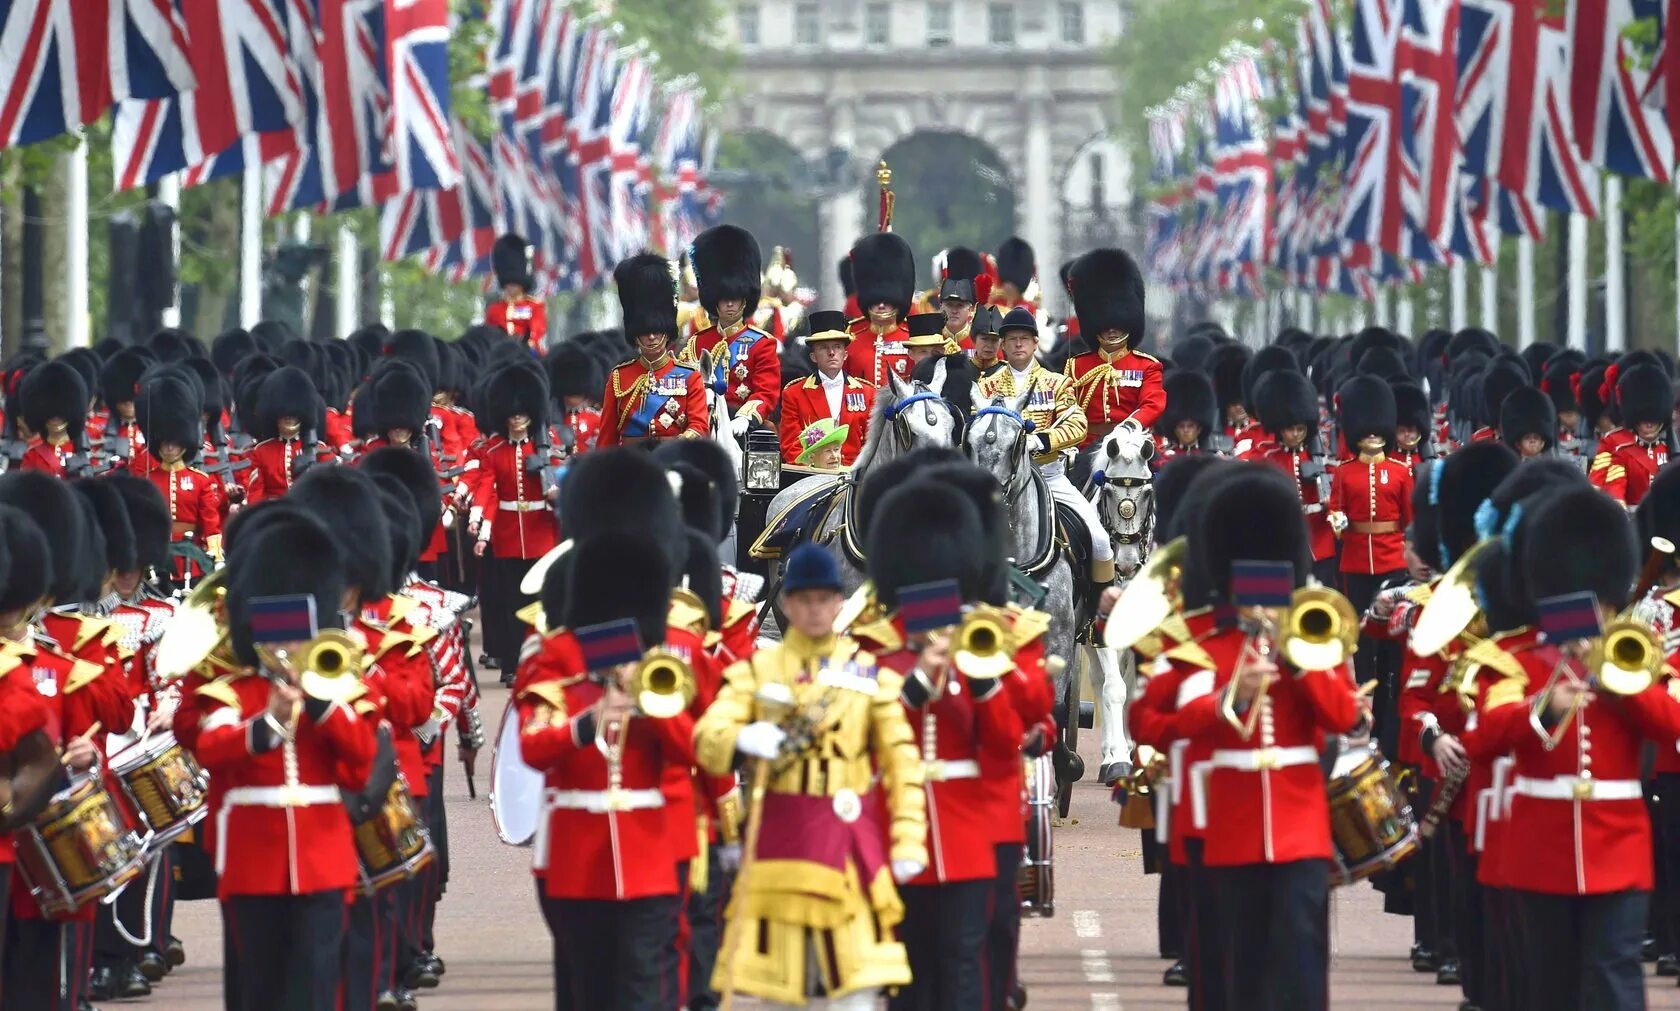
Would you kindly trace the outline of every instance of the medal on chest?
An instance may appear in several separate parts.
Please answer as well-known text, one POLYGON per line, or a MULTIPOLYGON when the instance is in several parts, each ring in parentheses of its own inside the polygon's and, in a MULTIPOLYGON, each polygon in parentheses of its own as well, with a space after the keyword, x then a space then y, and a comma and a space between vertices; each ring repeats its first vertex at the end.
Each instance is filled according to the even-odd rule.
POLYGON ((847 392, 844 398, 844 406, 846 411, 856 413, 861 413, 865 411, 865 398, 863 393, 859 392, 847 392))

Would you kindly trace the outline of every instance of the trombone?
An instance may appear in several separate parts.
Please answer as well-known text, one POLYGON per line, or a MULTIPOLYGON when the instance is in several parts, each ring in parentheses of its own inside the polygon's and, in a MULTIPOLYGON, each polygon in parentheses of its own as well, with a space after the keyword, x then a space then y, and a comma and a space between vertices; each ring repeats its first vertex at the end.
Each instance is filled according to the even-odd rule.
MULTIPOLYGON (((1534 704, 1534 715, 1541 716, 1549 709, 1554 691, 1563 679, 1579 680, 1570 668, 1571 656, 1580 656, 1586 669, 1586 688, 1621 697, 1636 695, 1655 685, 1665 667, 1665 659, 1655 633, 1647 624, 1623 614, 1610 621, 1599 636, 1588 641, 1583 655, 1575 648, 1567 647, 1534 704)), ((1578 695, 1546 741, 1548 751, 1557 745, 1571 721, 1585 703, 1585 695, 1578 695)))
MULTIPOLYGON (((1241 655, 1271 662, 1280 652, 1284 661, 1297 670, 1329 670, 1345 664, 1357 649, 1358 620, 1350 602, 1337 591, 1322 586, 1308 586, 1295 590, 1279 625, 1264 608, 1250 621, 1249 634, 1241 655)), ((1238 718, 1238 697, 1241 679, 1233 674, 1226 685, 1221 708, 1227 720, 1244 740, 1251 739, 1258 726, 1270 680, 1262 680, 1242 717, 1238 718)))
POLYGON ((970 678, 992 680, 1006 676, 1014 667, 1014 646, 1008 624, 1003 614, 996 609, 985 605, 979 605, 970 610, 958 627, 953 649, 952 660, 958 671, 970 678))
POLYGON ((637 708, 643 715, 657 719, 671 718, 686 710, 692 702, 697 692, 697 683, 692 669, 689 664, 670 651, 656 648, 647 652, 621 687, 634 700, 637 708))
POLYGON ((267 669, 280 675, 279 679, 295 685, 308 697, 325 702, 349 702, 362 692, 361 675, 366 655, 365 646, 357 637, 344 630, 326 628, 296 651, 259 644, 255 648, 267 669))

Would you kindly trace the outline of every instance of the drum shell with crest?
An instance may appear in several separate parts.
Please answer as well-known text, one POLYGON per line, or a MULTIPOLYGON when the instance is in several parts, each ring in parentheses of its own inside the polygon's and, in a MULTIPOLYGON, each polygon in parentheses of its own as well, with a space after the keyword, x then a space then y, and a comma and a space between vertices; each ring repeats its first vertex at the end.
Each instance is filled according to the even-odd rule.
POLYGON ((147 846, 148 853, 156 853, 206 817, 209 776, 192 755, 176 741, 172 733, 164 732, 141 740, 111 757, 111 775, 128 802, 151 831, 147 846))
POLYGON ((65 917, 86 904, 113 893, 139 876, 144 864, 147 841, 138 824, 109 791, 99 773, 78 774, 31 823, 16 834, 16 862, 20 874, 43 913, 50 917, 65 917))

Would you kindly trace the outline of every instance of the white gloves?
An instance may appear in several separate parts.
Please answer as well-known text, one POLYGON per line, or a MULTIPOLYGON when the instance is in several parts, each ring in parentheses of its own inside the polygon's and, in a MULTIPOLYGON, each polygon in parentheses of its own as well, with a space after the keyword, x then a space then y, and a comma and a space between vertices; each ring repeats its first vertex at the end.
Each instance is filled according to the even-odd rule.
POLYGON ((733 419, 730 423, 730 429, 733 435, 738 438, 744 436, 750 426, 751 420, 748 416, 740 416, 733 419))
POLYGON ((743 853, 742 843, 726 843, 719 846, 717 850, 717 856, 720 869, 727 873, 736 873, 741 865, 743 853))
POLYGON ((758 721, 741 728, 736 739, 736 750, 745 756, 768 760, 776 758, 787 735, 780 727, 765 721, 758 721))
POLYGON ((893 860, 892 865, 892 871, 896 883, 904 884, 918 876, 925 870, 925 864, 912 860, 893 860))

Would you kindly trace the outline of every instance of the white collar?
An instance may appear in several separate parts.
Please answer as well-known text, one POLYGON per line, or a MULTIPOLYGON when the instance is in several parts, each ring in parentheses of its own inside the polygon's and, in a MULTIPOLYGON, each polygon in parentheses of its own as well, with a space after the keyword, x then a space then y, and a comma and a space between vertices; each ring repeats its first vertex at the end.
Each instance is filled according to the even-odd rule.
POLYGON ((846 380, 846 376, 843 370, 836 373, 832 379, 819 372, 816 375, 823 387, 831 389, 845 386, 846 380))

